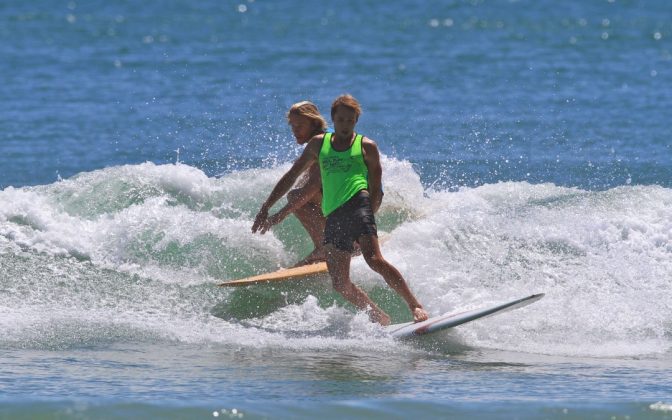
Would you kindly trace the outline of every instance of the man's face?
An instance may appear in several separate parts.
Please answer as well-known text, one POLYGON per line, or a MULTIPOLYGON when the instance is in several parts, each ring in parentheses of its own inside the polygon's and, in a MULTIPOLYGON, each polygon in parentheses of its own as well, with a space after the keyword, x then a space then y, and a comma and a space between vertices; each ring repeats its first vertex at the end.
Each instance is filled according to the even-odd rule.
POLYGON ((311 120, 307 117, 301 115, 297 115, 291 114, 288 118, 290 126, 298 144, 304 144, 310 139, 313 132, 313 124, 311 120))
POLYGON ((333 120, 334 128, 335 133, 340 137, 344 137, 351 136, 354 130, 358 118, 355 111, 352 109, 344 106, 340 106, 336 108, 336 109, 332 119, 333 120))

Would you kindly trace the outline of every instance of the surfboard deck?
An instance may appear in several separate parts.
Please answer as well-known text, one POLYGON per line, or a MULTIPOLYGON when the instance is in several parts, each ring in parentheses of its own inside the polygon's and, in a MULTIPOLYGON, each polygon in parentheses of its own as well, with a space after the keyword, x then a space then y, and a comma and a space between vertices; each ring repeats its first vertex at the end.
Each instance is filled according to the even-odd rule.
POLYGON ((221 287, 239 287, 260 284, 264 284, 302 278, 313 275, 324 274, 328 272, 326 262, 320 262, 318 263, 310 264, 292 268, 283 269, 273 272, 225 282, 218 285, 221 287))
POLYGON ((523 307, 540 300, 544 295, 544 293, 538 293, 519 299, 489 307, 455 313, 448 313, 438 316, 430 318, 425 321, 416 323, 410 322, 390 325, 384 328, 388 333, 397 338, 407 338, 429 334, 457 326, 469 322, 496 314, 523 307))

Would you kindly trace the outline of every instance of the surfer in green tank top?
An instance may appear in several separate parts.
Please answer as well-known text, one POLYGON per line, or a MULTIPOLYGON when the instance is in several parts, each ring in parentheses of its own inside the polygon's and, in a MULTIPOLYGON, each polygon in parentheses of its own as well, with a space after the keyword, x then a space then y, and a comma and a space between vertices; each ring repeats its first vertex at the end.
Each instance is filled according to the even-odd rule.
POLYGON ((378 209, 382 201, 382 170, 378 148, 374 141, 366 137, 358 138, 354 130, 362 109, 356 99, 349 95, 342 95, 332 103, 331 114, 334 127, 333 135, 318 134, 311 139, 301 155, 276 185, 258 213, 252 227, 252 232, 264 233, 274 224, 280 222, 275 217, 268 218, 268 211, 282 197, 286 194, 300 175, 318 162, 322 175, 323 196, 323 210, 326 203, 328 208, 325 235, 326 260, 333 287, 358 309, 367 311, 371 320, 384 325, 390 325, 390 317, 375 304, 362 289, 351 282, 350 269, 352 240, 356 240, 369 267, 382 276, 388 285, 406 301, 415 322, 426 320, 428 315, 411 291, 400 272, 382 256, 373 215, 378 209), (349 153, 353 162, 362 158, 363 164, 356 170, 357 163, 343 164, 347 159, 337 159, 327 163, 329 156, 334 157, 334 153, 349 153), (331 172, 332 177, 325 183, 325 174, 331 172), (356 142, 361 142, 361 158, 356 155, 360 153, 356 142), (330 156, 323 148, 331 150, 330 156), (332 204, 340 207, 331 209, 332 204), (365 183, 361 183, 362 178, 366 178, 365 183), (325 146, 324 141, 331 142, 325 146))

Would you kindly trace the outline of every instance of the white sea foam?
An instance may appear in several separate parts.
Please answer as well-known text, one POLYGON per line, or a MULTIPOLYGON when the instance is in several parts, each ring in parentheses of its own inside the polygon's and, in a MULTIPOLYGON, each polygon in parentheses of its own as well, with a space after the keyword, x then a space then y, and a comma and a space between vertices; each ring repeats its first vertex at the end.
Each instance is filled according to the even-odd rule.
MULTIPOLYGON (((140 337, 193 343, 206 342, 255 347, 368 348, 371 344, 390 351, 397 347, 365 316, 309 296, 274 306, 251 318, 227 321, 212 315, 212 308, 228 300, 255 307, 254 295, 237 298, 234 291, 215 288, 212 283, 291 264, 299 255, 290 250, 295 242, 310 244, 305 234, 292 219, 267 235, 251 235, 250 226, 259 205, 288 166, 235 172, 213 179, 186 165, 145 164, 102 169, 50 185, 20 189, 8 188, 0 192, 0 261, 3 265, 0 299, 0 335, 13 343, 65 346, 102 340, 103 334, 132 340, 140 337)), ((665 353, 671 348, 672 294, 669 282, 672 272, 672 190, 656 186, 626 186, 604 191, 588 191, 551 185, 508 182, 450 191, 424 189, 410 163, 384 158, 385 199, 378 216, 382 230, 388 230, 382 253, 401 270, 418 297, 432 314, 480 307, 542 291, 547 297, 532 306, 455 329, 458 340, 470 346, 544 354, 598 357, 630 357, 665 353)), ((386 286, 359 257, 352 264, 352 278, 367 290, 386 286)))

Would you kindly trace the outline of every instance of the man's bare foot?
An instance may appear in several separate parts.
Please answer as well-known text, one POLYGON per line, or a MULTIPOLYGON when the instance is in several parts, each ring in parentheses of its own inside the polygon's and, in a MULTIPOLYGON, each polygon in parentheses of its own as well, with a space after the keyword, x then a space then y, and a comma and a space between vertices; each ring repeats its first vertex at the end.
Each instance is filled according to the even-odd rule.
POLYGON ((386 326, 390 325, 391 321, 391 319, 386 313, 381 310, 369 310, 368 314, 371 321, 380 323, 382 326, 386 326))
POLYGON ((427 320, 429 317, 428 313, 422 308, 418 307, 414 309, 413 308, 413 312, 414 322, 419 322, 427 320))

